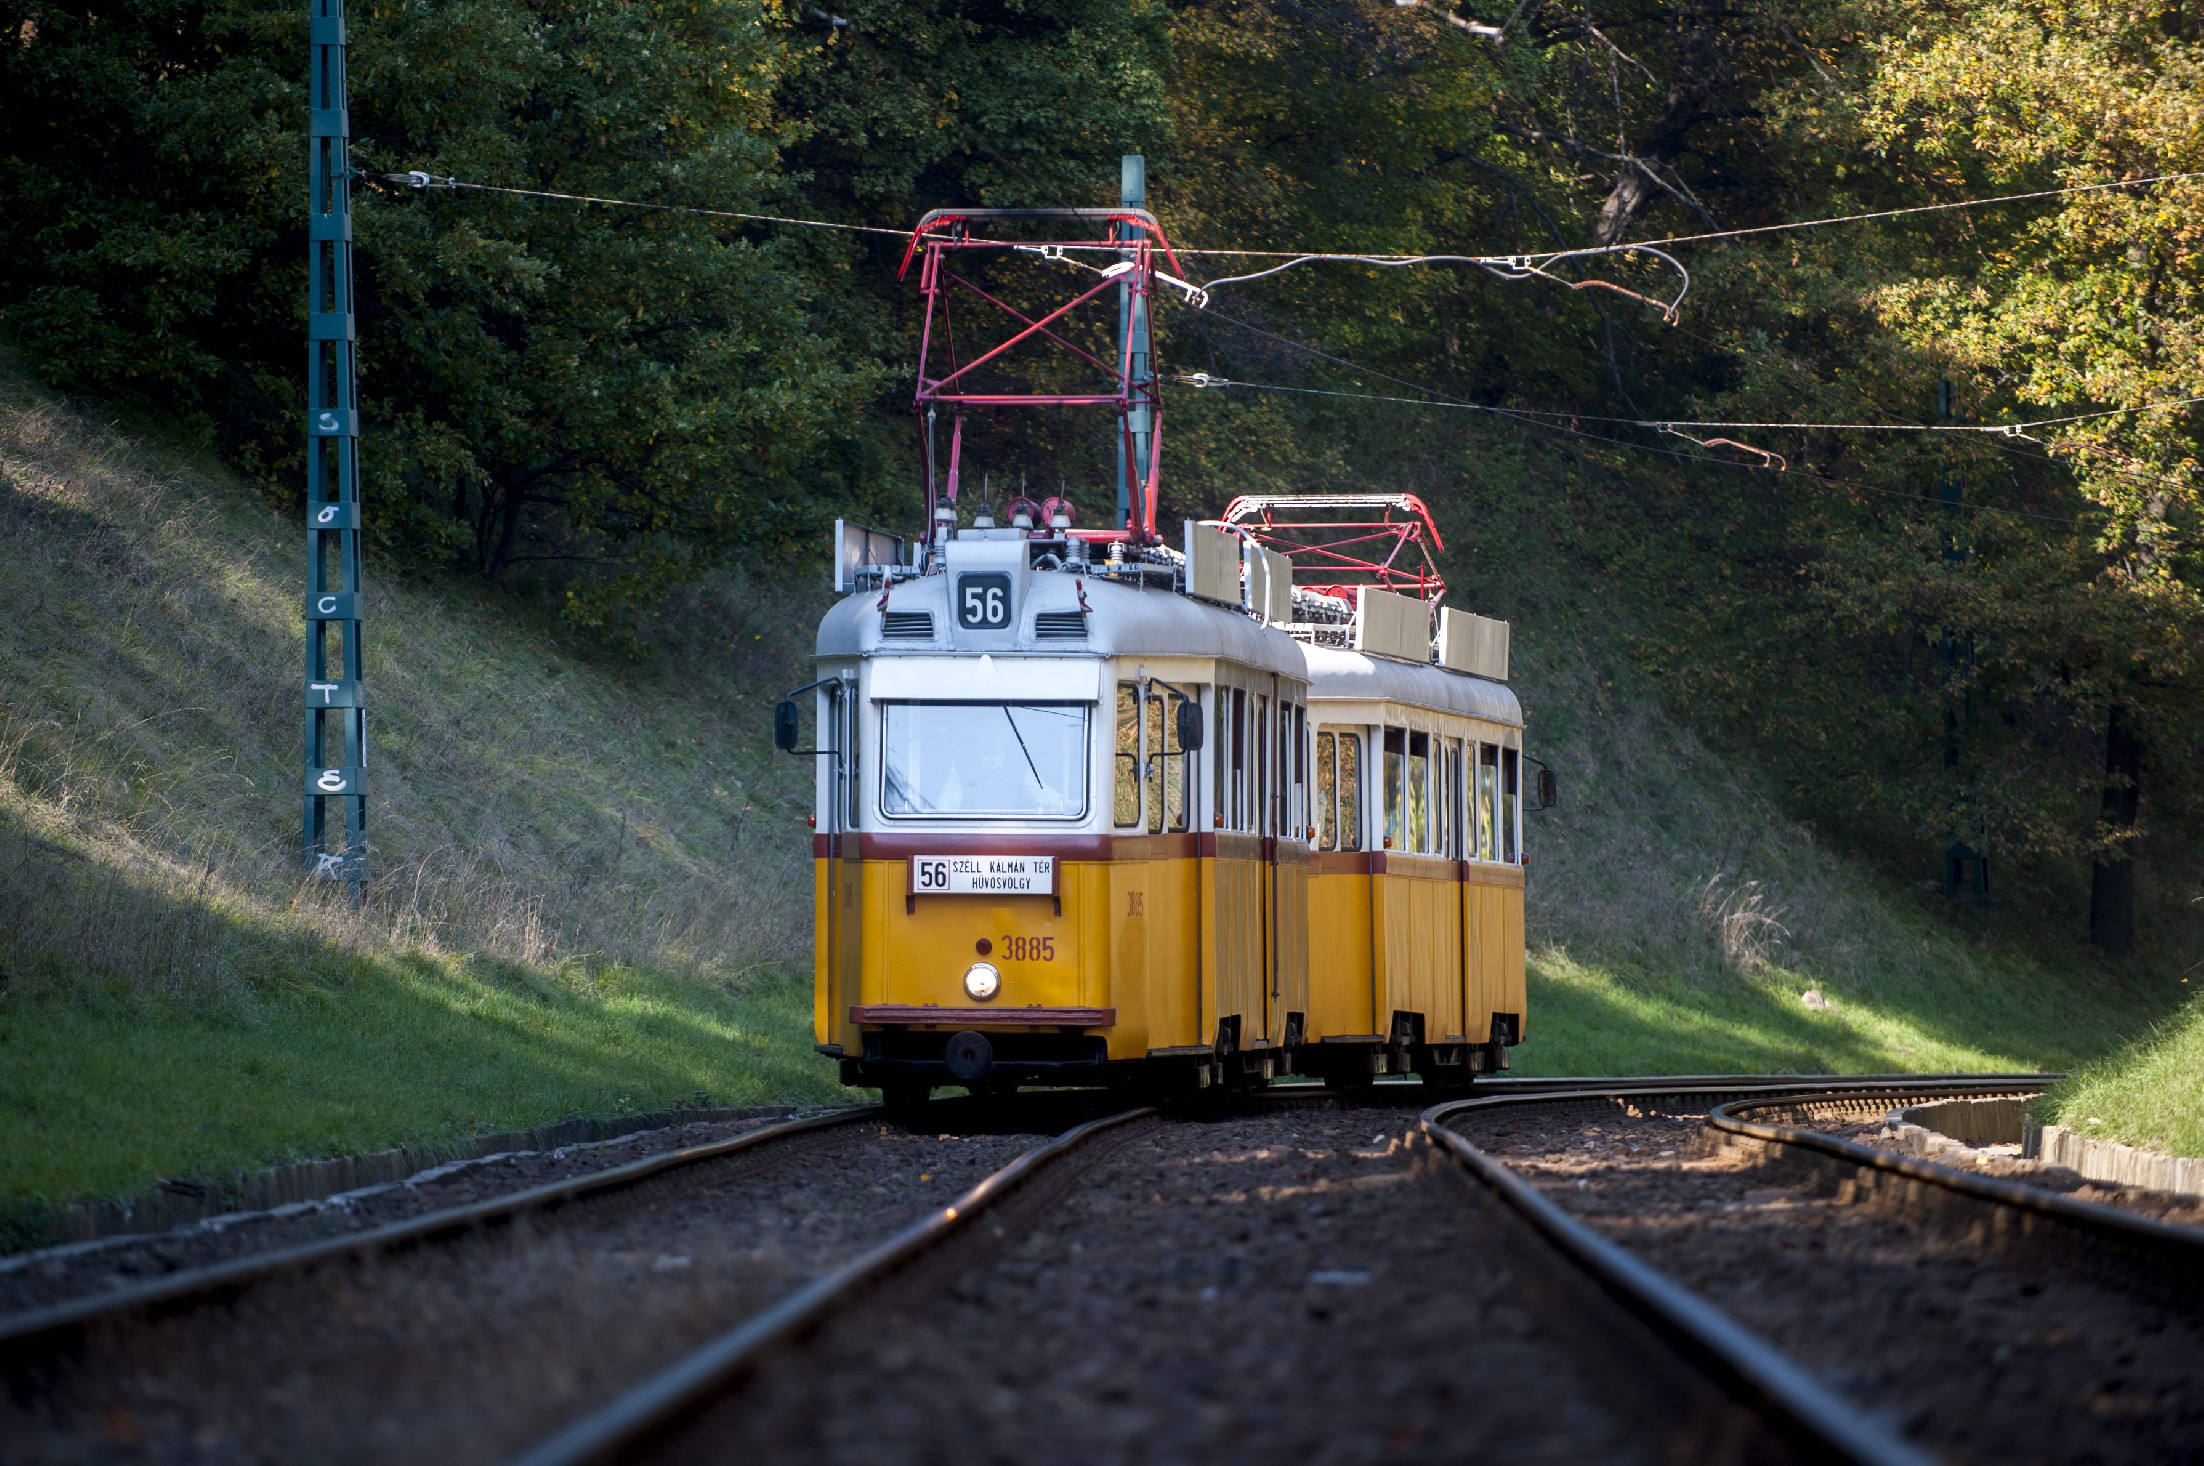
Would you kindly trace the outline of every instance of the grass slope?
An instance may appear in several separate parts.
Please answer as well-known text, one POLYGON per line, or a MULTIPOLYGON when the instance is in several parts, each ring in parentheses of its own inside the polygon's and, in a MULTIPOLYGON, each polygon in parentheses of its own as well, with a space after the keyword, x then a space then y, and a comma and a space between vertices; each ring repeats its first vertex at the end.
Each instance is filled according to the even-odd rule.
POLYGON ((2048 1094, 2038 1110, 2042 1119, 2071 1125, 2093 1138, 2118 1141, 2176 1155, 2204 1156, 2204 998, 2199 996, 2141 1040, 2080 1070, 2048 1094))
MULTIPOLYGON (((1513 623, 1513 683, 1525 707, 1528 752, 1554 766, 1562 784, 1560 807, 1528 820, 1529 1039, 1516 1054, 1517 1073, 1849 1072, 2063 1068, 2103 1053, 2145 1030, 2189 989, 2149 964, 2110 965, 2083 942, 2079 922, 2052 930, 2023 907, 1957 912, 1938 891, 1834 848, 1780 810, 1749 766, 1704 745, 1665 707, 1662 688, 1635 669, 1625 653, 1632 615, 1609 584, 1572 563, 1542 506, 1566 502, 1569 475, 1598 469, 1494 431, 1438 439, 1427 430, 1374 417, 1361 427, 1373 456, 1402 441, 1428 445, 1375 488, 1421 493, 1434 508, 1449 546, 1449 603, 1513 623)), ((2198 935, 2195 909, 2173 901, 2147 915, 2187 940, 2198 935)))
POLYGON ((633 672, 567 646, 515 598, 370 562, 369 642, 375 899, 360 913, 298 877, 302 539, 297 523, 225 473, 93 423, 0 361, 0 1194, 51 1201, 130 1190, 162 1174, 197 1174, 635 1107, 829 1096, 832 1074, 807 1048, 808 858, 803 771, 754 739, 805 634, 724 585, 689 597, 663 666, 633 672))
MULTIPOLYGON (((803 768, 763 749, 769 703, 802 666, 813 611, 714 585, 667 609, 666 656, 636 672, 568 644, 519 597, 371 563, 369 687, 374 690, 375 899, 357 914, 298 877, 299 526, 224 472, 96 425, 0 362, 0 1199, 57 1201, 291 1159, 668 1104, 828 1097, 832 1073, 807 1050, 808 901, 803 768)), ((2181 989, 2146 972, 2116 970, 2009 911, 1964 916, 1786 819, 1745 767, 1693 739, 1623 655, 1629 612, 1561 553, 1535 513, 1542 479, 1574 470, 1505 441, 1451 441, 1380 424, 1341 452, 1441 508, 1456 604, 1510 619, 1531 750, 1562 774, 1562 807, 1534 818, 1530 841, 1531 1012, 1518 1072, 1853 1071, 2073 1065, 2149 1031, 2181 989)))

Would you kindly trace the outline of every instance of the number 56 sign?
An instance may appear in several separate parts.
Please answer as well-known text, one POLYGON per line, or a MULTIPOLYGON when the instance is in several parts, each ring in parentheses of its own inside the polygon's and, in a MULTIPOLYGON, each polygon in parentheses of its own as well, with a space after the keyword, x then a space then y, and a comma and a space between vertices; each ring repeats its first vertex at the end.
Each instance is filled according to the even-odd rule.
POLYGON ((991 895, 1035 894, 1050 895, 1055 891, 1054 856, 1007 856, 919 855, 911 858, 911 893, 918 895, 986 894, 991 895))
POLYGON ((960 575, 957 579, 955 609, 958 626, 966 629, 995 630, 1008 628, 1011 616, 1011 578, 1006 572, 978 572, 960 575))

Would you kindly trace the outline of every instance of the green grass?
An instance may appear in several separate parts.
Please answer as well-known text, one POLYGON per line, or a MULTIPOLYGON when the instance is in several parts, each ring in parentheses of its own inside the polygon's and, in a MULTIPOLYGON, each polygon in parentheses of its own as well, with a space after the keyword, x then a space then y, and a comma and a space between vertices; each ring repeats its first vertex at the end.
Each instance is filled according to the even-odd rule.
POLYGON ((779 690, 800 679, 812 607, 721 580, 664 605, 663 656, 638 668, 565 634, 529 595, 368 561, 374 883, 364 911, 298 872, 302 540, 298 519, 237 478, 152 436, 137 440, 29 383, 0 355, 0 1071, 0 1205, 117 1196, 154 1182, 407 1143, 436 1146, 478 1133, 689 1102, 815 1101, 835 1092, 831 1065, 810 1052, 804 970, 809 958, 808 768, 771 752, 760 735, 779 690))
POLYGON ((1854 997, 1839 987, 1815 985, 1794 971, 1720 982, 1697 981, 1676 972, 1586 964, 1557 947, 1544 947, 1530 957, 1531 1038, 1516 1054, 1514 1072, 1529 1075, 1704 1073, 1855 1073, 2034 1070, 2069 1066, 2103 1037, 2085 1025, 2078 1032, 2065 1021, 2080 1015, 2059 1011, 2057 987, 2046 982, 1998 996, 1963 982, 1915 991, 1899 1000, 1854 997), (1827 1007, 1809 1008, 1803 1000, 1809 990, 1820 994, 1827 1007))
POLYGON ((0 1004, 0 1195, 48 1203, 131 1191, 158 1174, 219 1179, 241 1165, 366 1152, 400 1144, 456 1148, 469 1137, 575 1114, 606 1116, 684 1106, 827 1100, 842 1092, 808 1045, 809 977, 760 976, 741 989, 614 968, 567 976, 510 964, 410 956, 356 966, 339 979, 213 1005, 91 997, 0 1004))
POLYGON ((2084 1067, 2046 1096, 2037 1113, 2046 1120, 2070 1125, 2092 1138, 2110 1140, 2182 1156, 2204 1156, 2204 998, 2196 998, 2140 1041, 2084 1067))

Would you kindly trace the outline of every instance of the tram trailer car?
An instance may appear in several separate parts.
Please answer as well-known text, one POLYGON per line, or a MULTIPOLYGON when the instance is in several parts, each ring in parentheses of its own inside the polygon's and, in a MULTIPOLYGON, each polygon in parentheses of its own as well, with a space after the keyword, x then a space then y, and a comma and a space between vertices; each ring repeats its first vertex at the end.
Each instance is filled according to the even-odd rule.
POLYGON ((1307 646, 1317 803, 1308 902, 1311 984, 1310 1047, 1296 1068, 1353 1088, 1387 1072, 1417 1072, 1428 1082, 1457 1085, 1508 1064, 1506 1049, 1523 1038, 1525 868, 1521 858, 1521 710, 1514 694, 1503 682, 1372 653, 1318 644, 1307 646))
POLYGON ((1010 528, 949 531, 918 568, 878 566, 823 619, 816 646, 815 1041, 851 1086, 877 1087, 901 1106, 944 1084, 999 1091, 1025 1084, 1118 1083, 1160 1094, 1305 1072, 1350 1085, 1410 1069, 1445 1083, 1500 1066, 1523 1032, 1520 705, 1502 682, 1430 665, 1426 640, 1384 653, 1306 644, 1303 638, 1355 636, 1355 626, 1280 628, 1238 605, 1187 594, 1186 557, 1149 547, 1125 561, 1089 561, 1102 547, 1010 528))

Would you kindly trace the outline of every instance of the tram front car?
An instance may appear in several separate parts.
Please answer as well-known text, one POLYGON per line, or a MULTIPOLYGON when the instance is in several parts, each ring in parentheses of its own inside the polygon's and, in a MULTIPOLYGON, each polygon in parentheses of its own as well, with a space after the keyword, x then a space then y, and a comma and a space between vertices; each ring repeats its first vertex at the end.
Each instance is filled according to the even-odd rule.
POLYGON ((1196 1086, 1211 1079, 1221 1018, 1252 1053, 1285 1039, 1286 1013, 1264 991, 1286 944, 1275 939, 1276 895, 1256 868, 1275 861, 1276 828, 1305 829, 1305 816, 1278 798, 1302 734, 1306 674, 1299 644, 1239 611, 1174 594, 1168 563, 1088 563, 1088 546, 1015 528, 954 530, 917 569, 875 566, 824 619, 817 638, 815 872, 816 1039, 821 1052, 839 1059, 845 1084, 882 1088, 892 1102, 916 1101, 937 1084, 981 1089, 1142 1077, 1196 1086), (1220 785, 1199 765, 1216 723, 1227 739, 1220 785))

